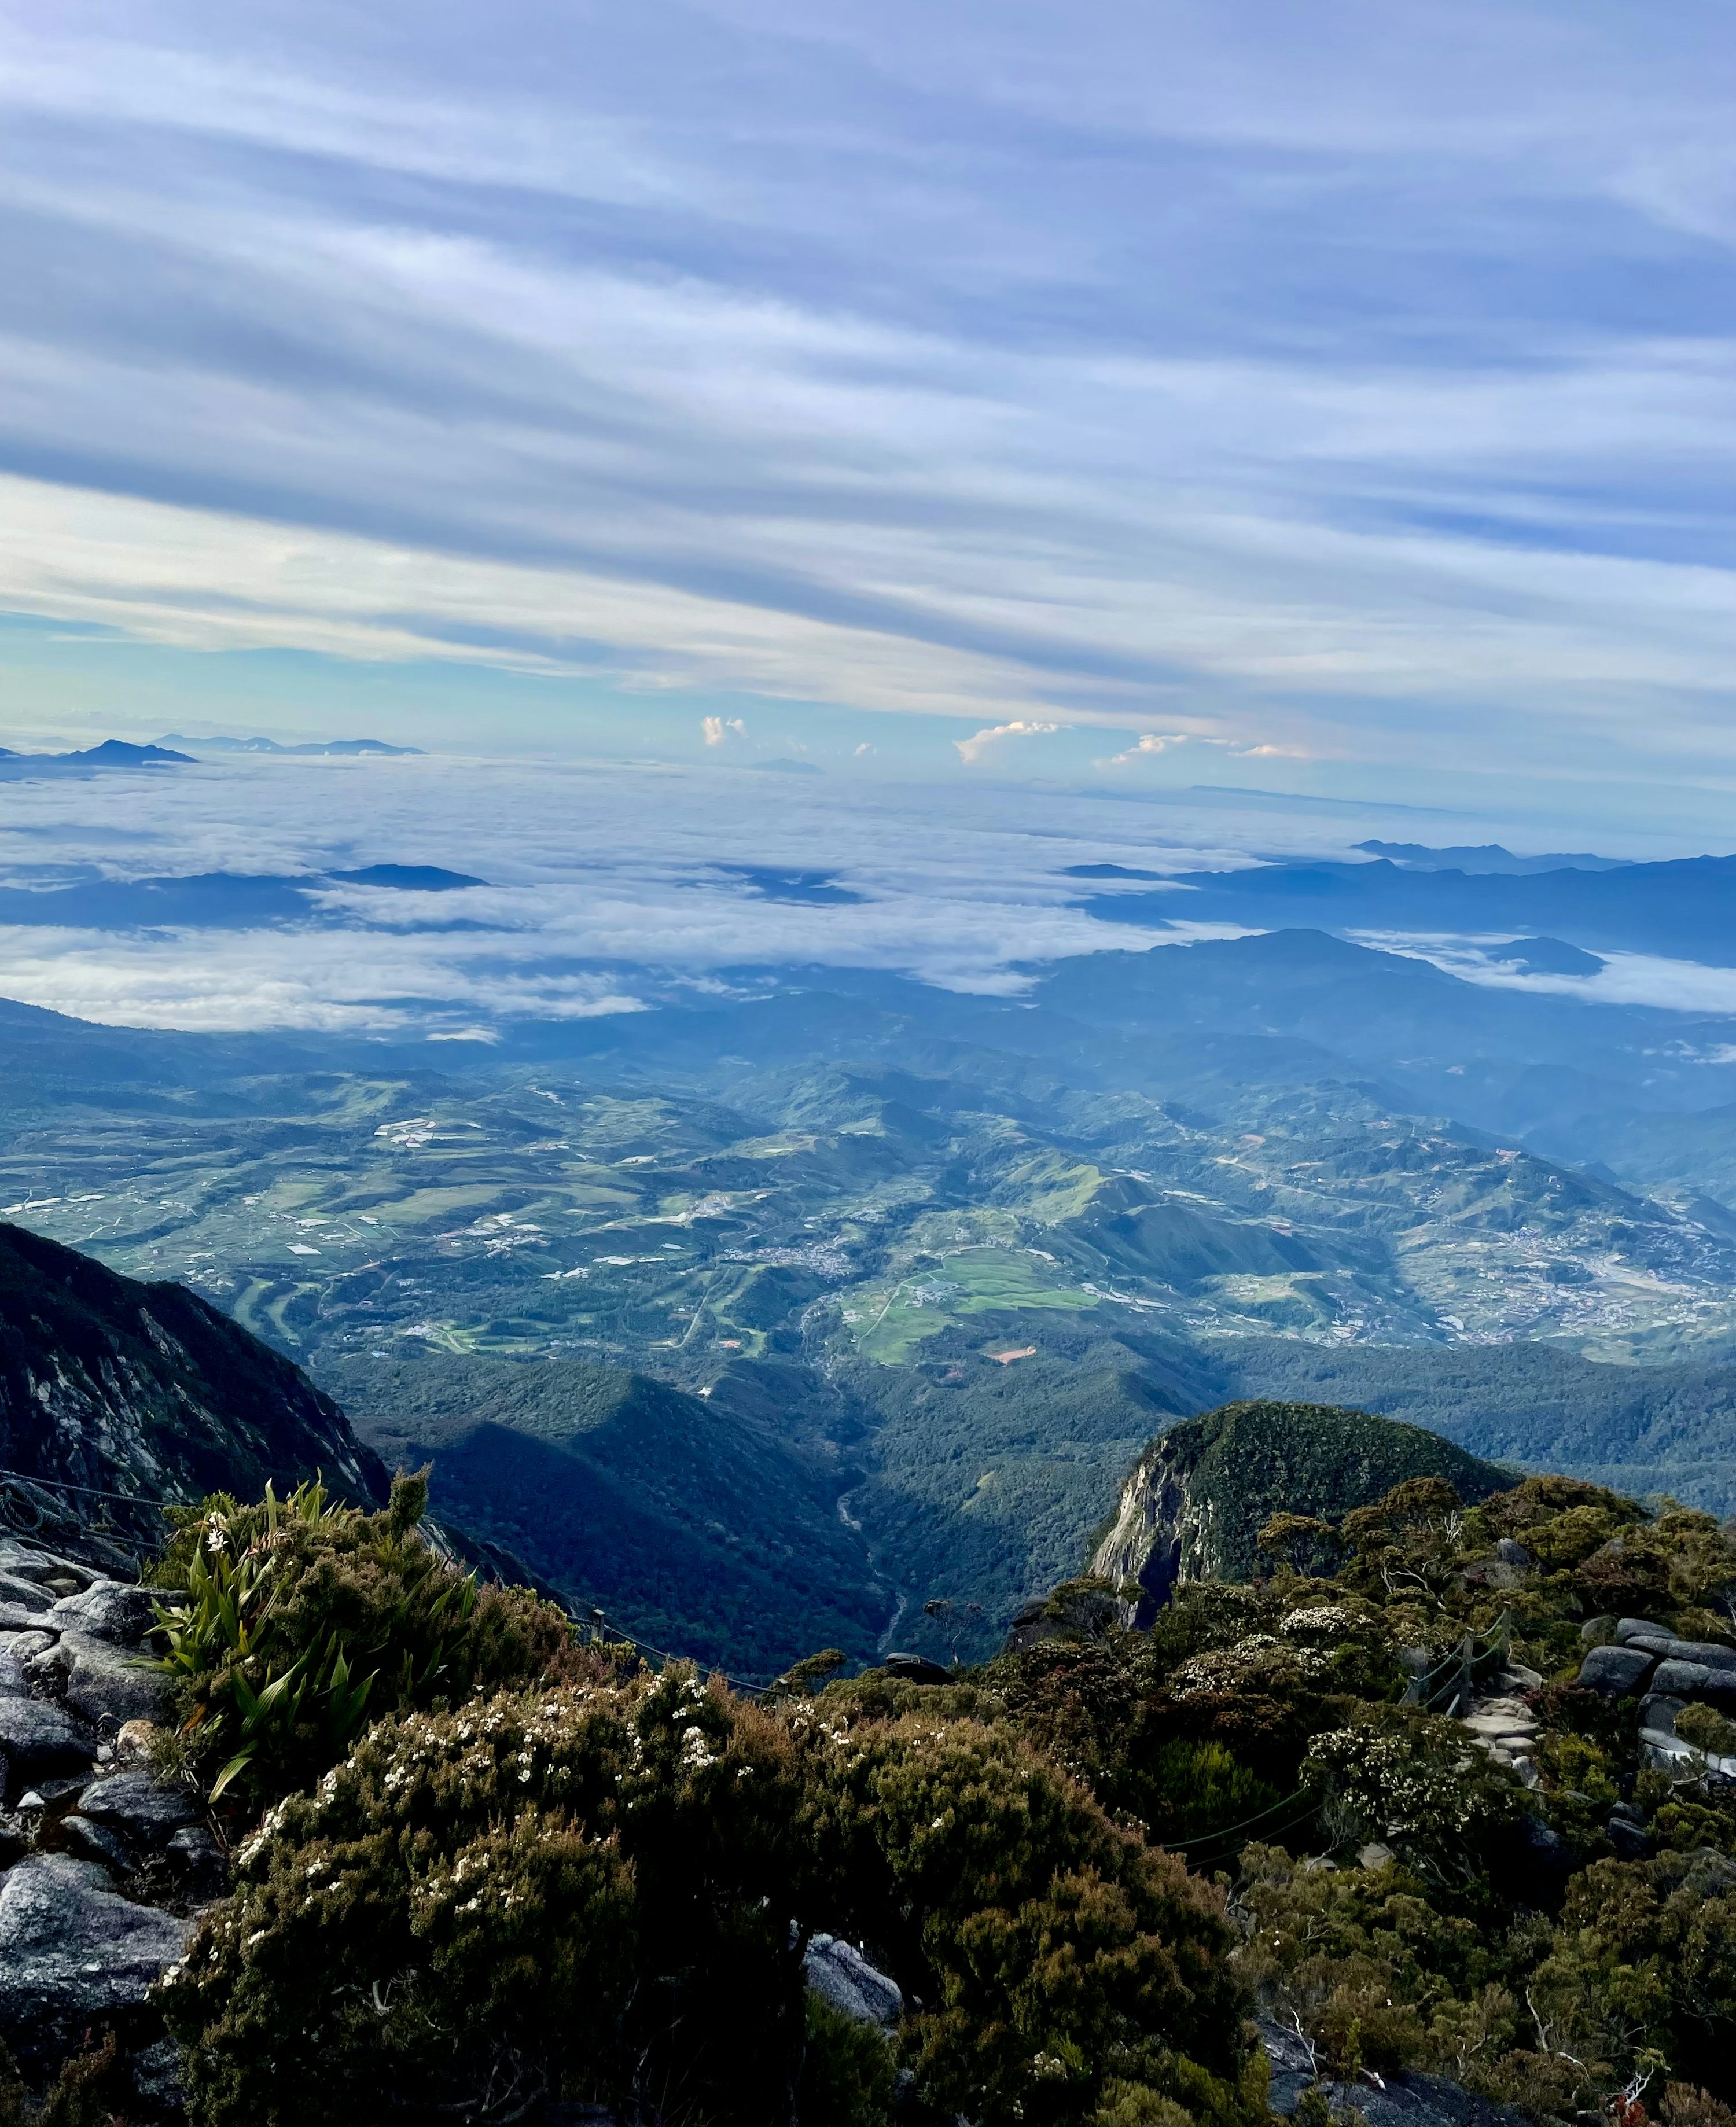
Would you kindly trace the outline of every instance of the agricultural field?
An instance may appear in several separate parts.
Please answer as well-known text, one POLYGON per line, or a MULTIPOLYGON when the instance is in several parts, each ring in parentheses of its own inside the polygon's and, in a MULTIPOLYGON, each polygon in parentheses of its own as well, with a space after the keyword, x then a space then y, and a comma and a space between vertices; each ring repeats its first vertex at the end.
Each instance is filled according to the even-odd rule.
POLYGON ((589 1355, 699 1389, 733 1361, 790 1354, 906 1365, 941 1332, 1077 1320, 1198 1337, 1283 1334, 1329 1344, 1446 1344, 1545 1338, 1604 1358, 1715 1357, 1736 1346, 1736 1244, 1662 1205, 1427 1121, 1263 1104, 1258 1130, 1233 1114, 1207 1127, 1145 1097, 1070 1097, 1042 1132, 964 1087, 900 1078, 893 1100, 866 1074, 763 1072, 717 1099, 563 1073, 505 1071, 445 1078, 329 1073, 240 1081, 126 1112, 89 1099, 11 1119, 0 1144, 0 1211, 137 1276, 182 1279, 319 1373, 328 1361, 442 1352, 517 1359, 589 1355))

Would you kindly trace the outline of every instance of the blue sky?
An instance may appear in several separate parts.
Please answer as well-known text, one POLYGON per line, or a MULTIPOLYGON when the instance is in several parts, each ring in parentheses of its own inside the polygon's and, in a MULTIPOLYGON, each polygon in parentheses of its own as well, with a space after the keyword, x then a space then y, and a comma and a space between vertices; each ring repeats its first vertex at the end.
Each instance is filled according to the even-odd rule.
POLYGON ((3 2, 0 54, 0 740, 245 725, 287 736, 361 729, 429 745, 741 759, 804 751, 837 770, 1150 787, 1231 783, 1495 806, 1530 789, 1557 813, 1715 820, 1736 782, 1734 38, 1726 6, 1217 4, 671 4, 209 5, 3 2))

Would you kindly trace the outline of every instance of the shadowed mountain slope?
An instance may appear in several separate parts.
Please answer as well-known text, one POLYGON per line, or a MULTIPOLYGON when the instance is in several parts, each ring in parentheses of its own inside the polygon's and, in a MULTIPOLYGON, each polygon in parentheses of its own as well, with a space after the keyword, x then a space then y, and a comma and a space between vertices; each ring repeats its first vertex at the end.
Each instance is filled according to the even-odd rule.
POLYGON ((852 1474, 799 1394, 766 1395, 752 1377, 721 1382, 704 1399, 625 1369, 557 1359, 531 1366, 455 1356, 439 1363, 354 1364, 334 1371, 363 1433, 390 1460, 431 1463, 437 1510, 520 1557, 580 1608, 600 1606, 618 1627, 659 1646, 766 1677, 828 1642, 867 1659, 889 1604, 870 1570, 861 1541, 837 1513, 852 1474))
POLYGON ((0 1225, 0 1466, 26 1476, 108 1491, 189 1501, 220 1489, 252 1499, 272 1480, 280 1489, 320 1470, 333 1490, 361 1504, 383 1501, 387 1475, 377 1458, 356 1439, 342 1411, 292 1364, 182 1285, 142 1282, 116 1274, 92 1259, 20 1228, 0 1225))

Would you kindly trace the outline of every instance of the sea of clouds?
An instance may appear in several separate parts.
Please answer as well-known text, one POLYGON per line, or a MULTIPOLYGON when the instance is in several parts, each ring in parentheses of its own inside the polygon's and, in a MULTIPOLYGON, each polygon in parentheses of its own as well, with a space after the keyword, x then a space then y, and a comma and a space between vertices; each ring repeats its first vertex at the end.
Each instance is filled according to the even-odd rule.
POLYGON ((423 758, 394 760, 226 760, 171 770, 9 786, 0 834, 0 883, 47 891, 94 875, 126 880, 216 873, 296 877, 382 864, 438 865, 487 883, 441 893, 315 883, 305 922, 102 929, 0 924, 0 995, 96 1021, 196 1030, 467 1030, 471 1021, 576 1016, 636 1009, 676 988, 737 984, 747 972, 814 964, 895 971, 958 990, 1017 992, 1027 964, 1148 942, 1148 935, 1102 922, 1076 905, 1098 886, 1063 876, 1068 865, 1104 861, 1166 871, 1245 860, 1233 820, 1200 841, 1201 820, 1153 821, 1152 808, 1008 789, 965 794, 865 789, 723 769, 423 758), (823 874, 856 898, 817 902, 787 898, 728 867, 823 874))
MULTIPOLYGON (((742 992, 817 966, 894 972, 953 990, 1016 996, 1043 964, 1085 953, 1179 945, 1234 930, 1189 921, 1182 885, 1167 931, 1105 922, 1082 904, 1108 891, 1154 892, 1151 877, 1287 856, 1344 859, 1377 822, 1348 808, 1256 807, 1206 792, 1182 804, 1007 784, 968 790, 768 776, 728 767, 421 756, 395 760, 221 760, 170 770, 8 784, 0 826, 0 884, 42 892, 96 877, 124 882, 221 874, 306 880, 305 919, 249 922, 218 888, 203 924, 161 923, 141 895, 139 921, 117 928, 0 922, 0 996, 102 1023, 213 1031, 282 1030, 477 1035, 504 1021, 567 1019, 638 1010, 675 996, 742 992), (329 872, 386 864, 440 866, 486 883, 425 893, 326 880, 329 872), (807 900, 784 891, 777 874, 828 880, 841 898, 807 900), (1070 877, 1069 866, 1109 864, 1148 874, 1123 882, 1070 877)), ((1592 978, 1522 976, 1489 961, 1477 940, 1372 938, 1483 982, 1697 1011, 1736 1010, 1736 972, 1622 955, 1592 978)), ((1444 842, 1475 829, 1444 814, 1425 831, 1444 842)))

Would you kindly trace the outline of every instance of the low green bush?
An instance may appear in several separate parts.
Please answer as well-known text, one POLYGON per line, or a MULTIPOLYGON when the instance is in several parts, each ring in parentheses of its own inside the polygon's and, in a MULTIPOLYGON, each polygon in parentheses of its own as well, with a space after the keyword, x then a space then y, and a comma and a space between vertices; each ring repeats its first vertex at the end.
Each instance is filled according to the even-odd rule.
POLYGON ((904 2022, 904 2053, 929 2103, 991 2126, 1089 2121, 1115 2077, 1163 2090, 1179 2057, 1232 2079, 1245 2063, 1242 1993, 1226 1961, 1233 1939, 1219 1891, 1106 1815, 1090 1794, 1000 1723, 912 1712, 894 1722, 847 1726, 828 1718, 824 1700, 793 1724, 815 1765, 809 1802, 815 1850, 826 1869, 832 1928, 866 1945, 916 2005, 904 2022))
POLYGON ((717 2127, 756 2127, 786 2115, 806 2017, 798 1931, 813 1928, 814 1868, 804 1836, 801 1762, 787 1729, 772 1717, 680 1673, 618 1681, 598 1678, 534 1694, 477 1697, 455 1711, 382 1722, 309 1793, 281 1801, 240 1852, 236 1893, 203 1923, 164 1998, 170 2026, 187 2044, 190 2115, 204 2127, 322 2127, 334 2120, 509 2117, 547 2096, 595 2101, 634 2117, 704 2118, 717 2127))
POLYGON ((245 1507, 221 1495, 177 1514, 177 1533, 153 1578, 178 1593, 158 1604, 158 1636, 166 1650, 154 1665, 177 1681, 184 1753, 217 1798, 231 1788, 256 1803, 306 1784, 344 1757, 372 1717, 467 1696, 474 1688, 522 1684, 560 1667, 572 1641, 564 1615, 525 1591, 485 1587, 434 1551, 414 1533, 425 1504, 425 1481, 406 1476, 396 1480, 389 1508, 374 1514, 331 1503, 317 1481, 245 1507))
POLYGON ((1700 1750, 1724 1756, 1736 1755, 1736 1724, 1707 1704, 1691 1703, 1676 1717, 1675 1731, 1678 1736, 1700 1750))
POLYGON ((965 2114, 989 2127, 1088 2127, 1115 2079, 1163 2094, 1190 2074, 1205 2091, 1236 2091, 1248 2056, 1221 1893, 1108 1817, 1088 1794, 1001 1725, 918 1716, 848 1726, 809 1701, 760 1708, 679 1670, 622 1679, 597 1663, 588 1679, 377 1722, 313 1790, 278 1801, 240 1853, 235 1895, 206 1917, 163 1997, 171 2028, 187 2047, 190 2117, 201 2127, 304 2127, 388 2110, 410 2121, 495 2117, 557 2099, 604 2104, 636 2120, 704 2120, 712 2126, 880 2127, 899 2065, 911 2071, 918 2119, 965 2114), (804 1997, 802 1947, 820 1929, 864 1941, 911 2004, 894 2049, 876 2034, 849 2033, 804 1997))
POLYGON ((805 2047, 797 2094, 796 2117, 806 2127, 890 2127, 897 2082, 895 2044, 879 2030, 843 2015, 812 1991, 807 1999, 805 2047))
POLYGON ((407 1481, 379 1516, 332 1509, 315 1493, 188 1516, 164 1575, 187 1591, 168 1624, 193 1738, 210 1773, 232 1765, 229 1799, 281 1797, 244 1848, 235 1897, 205 1918, 166 1999, 185 2045, 193 2127, 299 2127, 388 2110, 411 2127, 458 2118, 534 2120, 546 2102, 591 2101, 668 2127, 1264 2127, 1264 2068, 1244 2016, 1255 2005, 1302 2033, 1339 2081, 1423 2068, 1550 2123, 1658 2101, 1666 2127, 1723 2127, 1736 2006, 1736 1810, 1727 1784, 1641 1765, 1635 1705, 1577 1685, 1587 1604, 1646 1587, 1662 1622, 1725 1634, 1736 1575, 1736 1542, 1705 1515, 1644 1511, 1589 1485, 1536 1478, 1463 1511, 1436 1480, 1411 1484, 1337 1528, 1335 1574, 1299 1572, 1283 1528, 1263 1584, 1184 1587, 1146 1632, 1106 1618, 929 1687, 878 1672, 828 1683, 833 1651, 794 1667, 765 1705, 572 1646, 562 1618, 531 1598, 477 1589, 416 1541, 420 1487, 407 1481), (1459 1722, 1400 1703, 1409 1676, 1471 1635, 1553 1681, 1525 1694, 1538 1729, 1515 1769, 1459 1722), (907 2012, 889 2040, 805 1996, 801 1949, 819 1929, 857 1942, 904 1989, 907 2012), (1224 1867, 1263 1810, 1315 1855, 1248 1846, 1230 1900, 1160 1844, 1208 1831, 1224 1867), (1494 1543, 1511 1534, 1534 1561, 1491 1576, 1494 1543))

